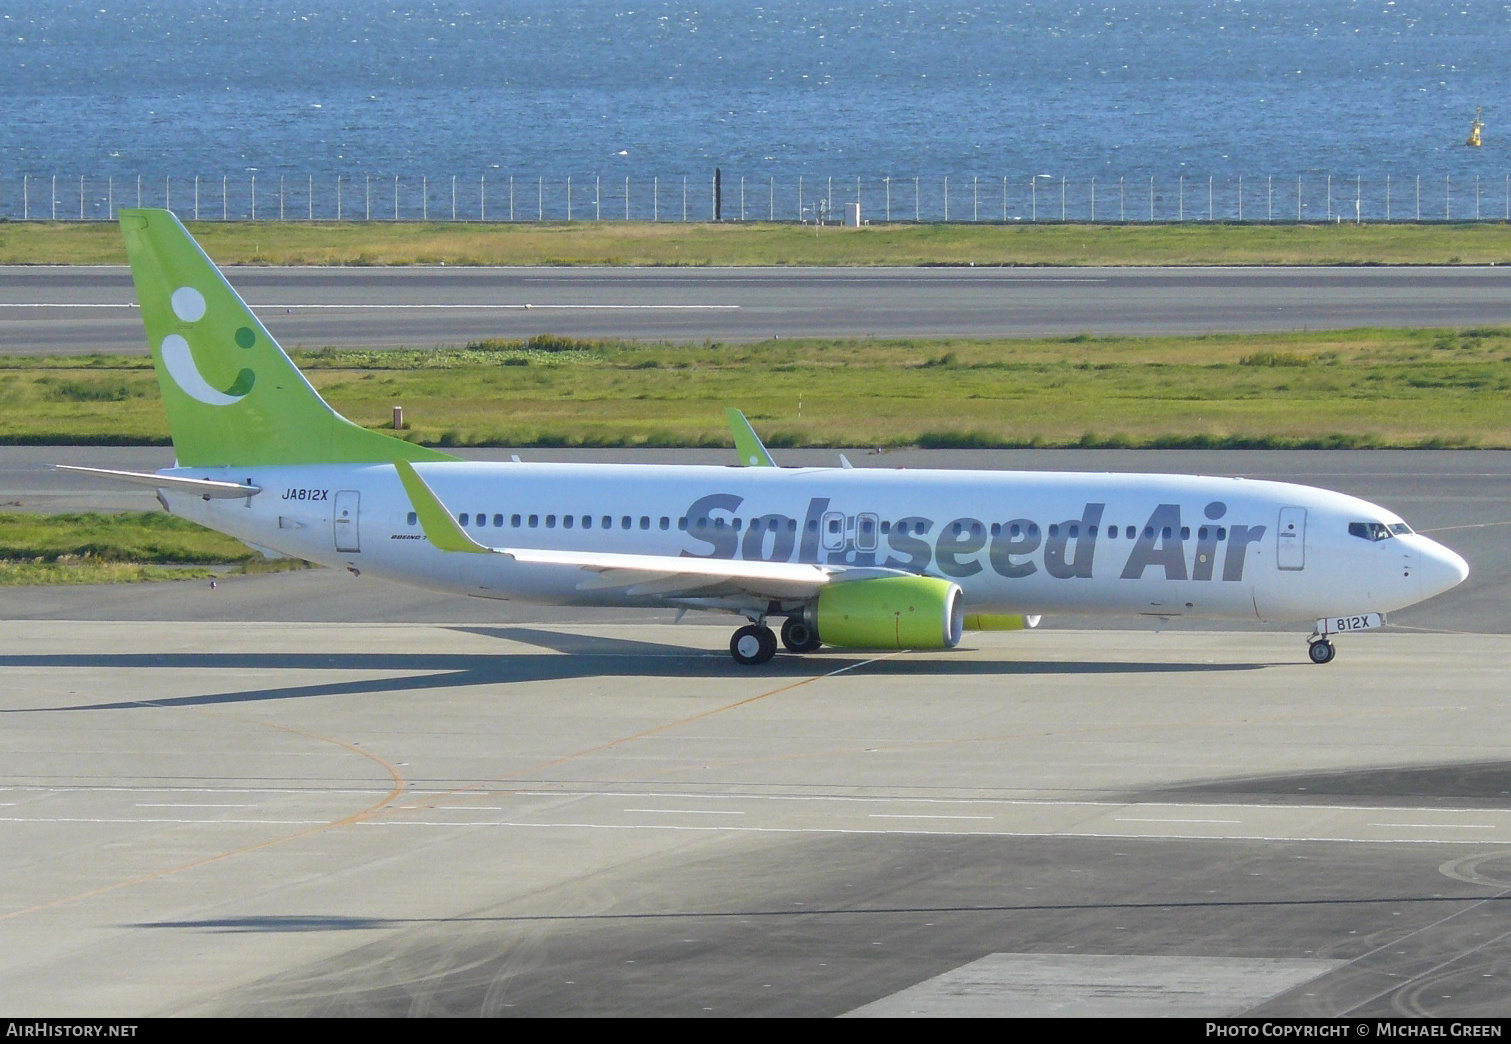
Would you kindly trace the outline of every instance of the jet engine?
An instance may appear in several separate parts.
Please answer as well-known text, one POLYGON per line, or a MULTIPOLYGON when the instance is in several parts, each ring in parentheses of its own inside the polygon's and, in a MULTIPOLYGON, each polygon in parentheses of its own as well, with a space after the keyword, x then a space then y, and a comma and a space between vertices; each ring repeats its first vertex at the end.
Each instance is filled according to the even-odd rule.
POLYGON ((931 649, 952 648, 961 640, 964 618, 962 589, 955 583, 937 578, 908 576, 879 578, 834 583, 820 590, 811 618, 820 639, 826 645, 843 648, 931 649))

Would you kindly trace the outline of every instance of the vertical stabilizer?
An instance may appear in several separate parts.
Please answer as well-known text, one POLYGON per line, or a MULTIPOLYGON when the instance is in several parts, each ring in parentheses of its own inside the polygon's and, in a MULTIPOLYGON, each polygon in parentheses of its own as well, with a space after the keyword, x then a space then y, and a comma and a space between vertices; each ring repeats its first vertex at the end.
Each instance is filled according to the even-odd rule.
POLYGON ((324 402, 172 213, 162 209, 122 209, 120 221, 146 333, 156 369, 178 461, 182 465, 256 465, 450 460, 454 457, 361 428, 341 417, 324 402))

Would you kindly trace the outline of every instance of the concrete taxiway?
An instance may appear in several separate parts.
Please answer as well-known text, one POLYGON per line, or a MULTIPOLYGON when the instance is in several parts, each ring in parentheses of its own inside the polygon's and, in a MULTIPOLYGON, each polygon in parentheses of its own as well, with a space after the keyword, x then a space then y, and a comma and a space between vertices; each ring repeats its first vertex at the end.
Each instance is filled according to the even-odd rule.
MULTIPOLYGON (((725 622, 672 622, 671 614, 561 610, 450 599, 321 571, 196 583, 0 591, 0 1010, 16 1015, 329 1014, 1173 1014, 1506 1016, 1511 953, 1511 766, 1504 726, 1511 634, 1511 454, 1051 454, 1052 466, 1263 474, 1349 490, 1390 505, 1471 560, 1471 580, 1446 596, 1395 616, 1387 632, 1350 636, 1326 668, 1304 662, 1303 628, 1220 630, 1051 619, 1041 631, 971 636, 958 652, 784 656, 756 671, 731 664, 725 622)), ((49 491, 39 463, 7 452, 6 488, 34 480, 23 500, 49 491)), ((1001 466, 1007 460, 950 454, 931 462, 1001 466)))
MULTIPOLYGON (((1382 326, 1479 326, 1511 323, 1511 270, 1503 266, 1371 268, 747 268, 231 268, 226 275, 286 347, 456 345, 481 338, 523 338, 539 334, 677 342, 748 341, 777 337, 999 337, 1083 334, 1189 334, 1382 326)), ((138 352, 146 351, 128 272, 124 267, 11 267, 0 267, 0 354, 138 352)))

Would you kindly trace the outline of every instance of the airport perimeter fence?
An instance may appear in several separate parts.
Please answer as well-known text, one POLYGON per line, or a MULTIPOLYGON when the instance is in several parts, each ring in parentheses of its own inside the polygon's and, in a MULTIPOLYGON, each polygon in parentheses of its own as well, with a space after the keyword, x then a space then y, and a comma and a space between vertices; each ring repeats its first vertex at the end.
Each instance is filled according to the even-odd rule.
POLYGON ((0 174, 0 221, 112 221, 122 206, 165 206, 189 220, 245 221, 510 222, 514 223, 580 221, 859 223, 1258 223, 1511 221, 1511 175, 1448 175, 1197 177, 1187 175, 1073 179, 1061 176, 809 177, 675 175, 670 177, 481 175, 473 176, 336 175, 160 176, 0 174))

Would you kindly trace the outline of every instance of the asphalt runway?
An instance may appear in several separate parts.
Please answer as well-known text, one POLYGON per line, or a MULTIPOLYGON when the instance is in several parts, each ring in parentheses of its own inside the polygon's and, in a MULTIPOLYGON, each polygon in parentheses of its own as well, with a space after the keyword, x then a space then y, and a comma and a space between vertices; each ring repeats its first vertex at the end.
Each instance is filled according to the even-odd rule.
MULTIPOLYGON (((1511 324, 1511 267, 1209 268, 816 268, 230 268, 226 275, 285 347, 458 345, 485 338, 519 339, 539 334, 677 342, 752 341, 775 337, 995 337, 1279 331, 1377 326, 1466 327, 1511 324)), ((124 267, 11 267, 0 267, 0 354, 146 352, 128 273, 124 267)))
MULTIPOLYGON (((851 455, 857 465, 1024 466, 1267 475, 1348 490, 1389 505, 1469 558, 1472 578, 1453 592, 1395 616, 1386 632, 1351 636, 1326 668, 1305 662, 1303 628, 1221 630, 1051 619, 1038 631, 973 636, 955 653, 819 653, 748 671, 730 663, 727 622, 615 610, 584 612, 458 600, 323 571, 195 583, 0 590, 0 1009, 14 1015, 925 1015, 980 1014, 1506 1016, 1511 945, 1511 764, 1503 727, 1511 645, 1511 453, 1146 453, 1062 452, 851 455)), ((33 509, 88 503, 87 491, 50 480, 45 459, 151 468, 166 450, 6 450, 0 460, 0 498, 33 509)))

